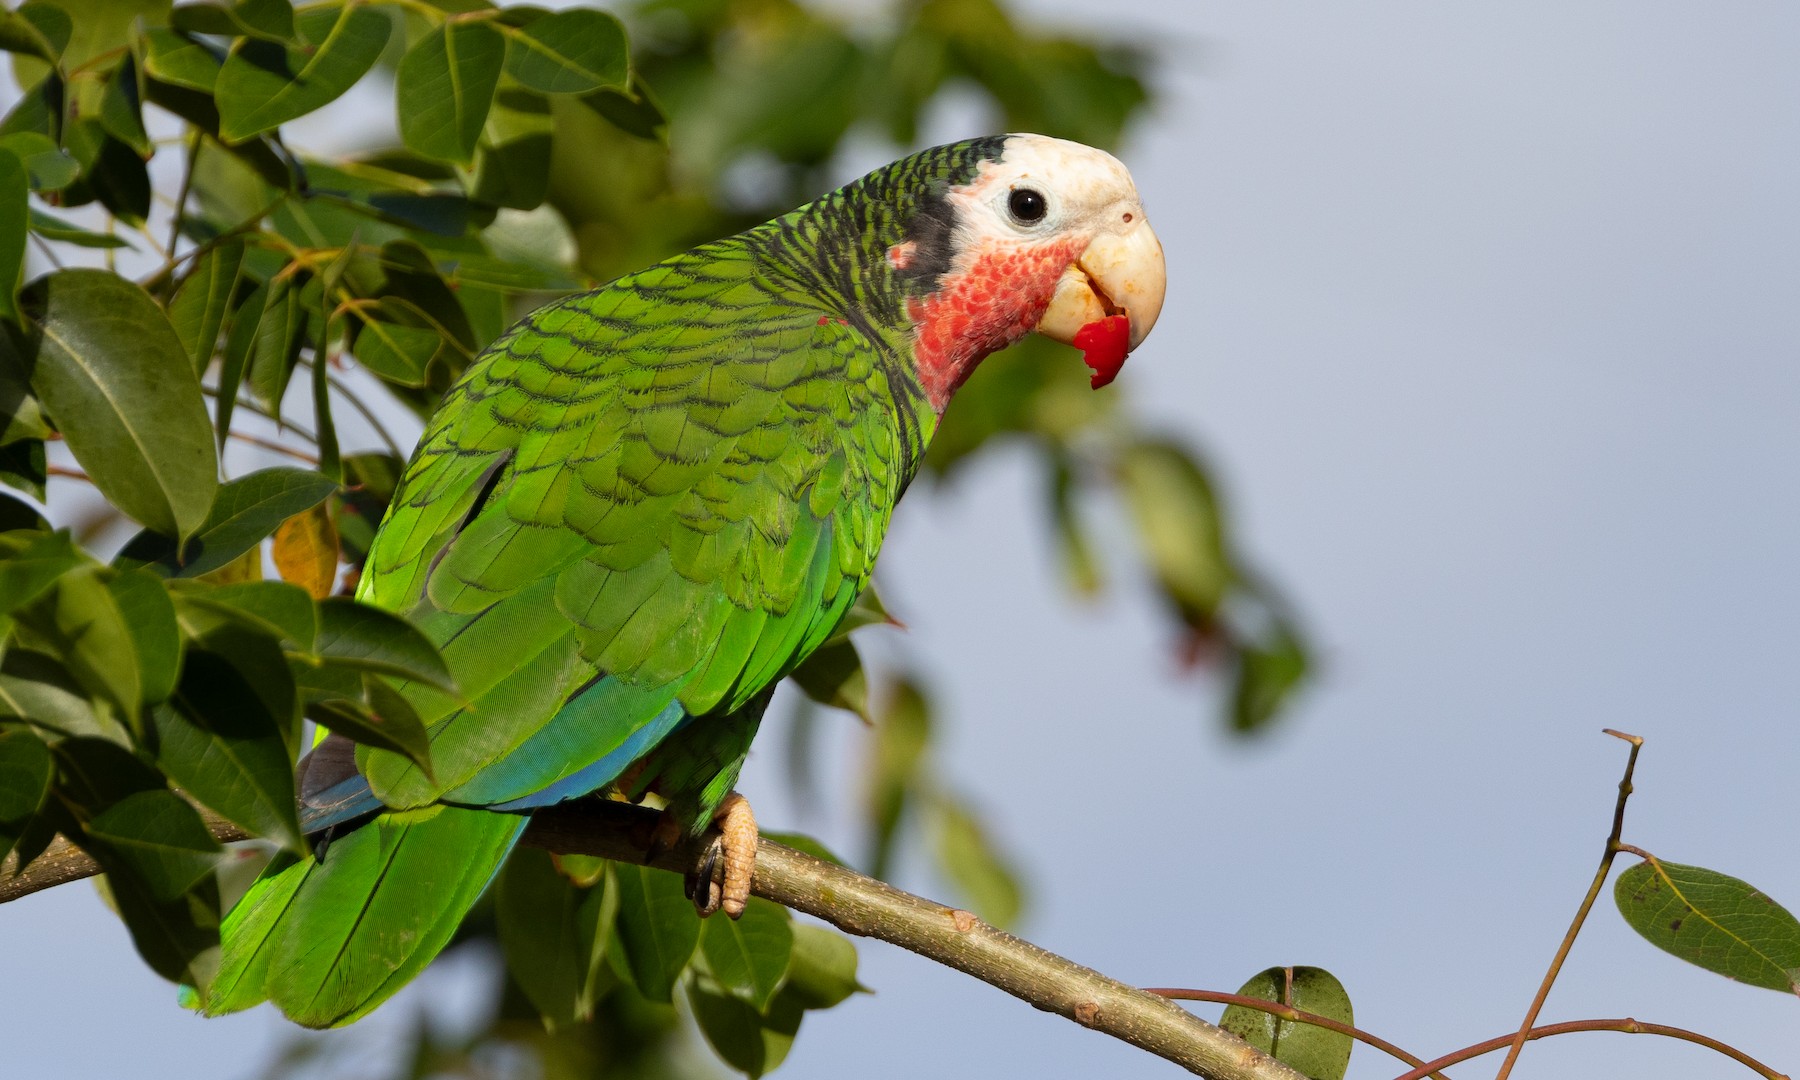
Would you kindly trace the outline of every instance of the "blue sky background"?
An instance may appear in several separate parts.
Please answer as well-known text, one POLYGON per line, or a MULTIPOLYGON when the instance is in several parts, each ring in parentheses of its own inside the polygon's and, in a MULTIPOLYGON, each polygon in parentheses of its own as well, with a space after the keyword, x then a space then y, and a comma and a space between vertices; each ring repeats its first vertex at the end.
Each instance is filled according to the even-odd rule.
MULTIPOLYGON (((1793 774, 1800 757, 1800 500, 1800 9, 1781 3, 1145 3, 1107 7, 1050 0, 1020 6, 1050 21, 1162 44, 1164 101, 1125 151, 1170 258, 1170 306, 1115 388, 1202 447, 1219 470, 1241 547, 1289 590, 1319 644, 1320 678, 1271 738, 1238 744, 1212 722, 1208 684, 1178 675, 1160 620, 1128 579, 1098 606, 1073 606, 1057 584, 1031 461, 1003 452, 947 489, 915 491, 897 519, 879 574, 911 629, 895 647, 930 668, 946 718, 937 755, 950 783, 973 796, 1031 883, 1026 937, 1129 982, 1230 988, 1270 964, 1320 964, 1347 983, 1359 1023, 1426 1057, 1515 1027, 1591 875, 1608 825, 1625 748, 1598 730, 1615 726, 1647 737, 1625 838, 1665 857, 1736 873, 1800 910, 1793 774)), ((69 886, 0 910, 0 965, 12 989, 0 1023, 0 1076, 236 1080, 253 1075, 289 1031, 268 1010, 214 1022, 184 1015, 86 886, 69 886)), ((878 992, 809 1019, 782 1076, 1163 1076, 1173 1068, 909 954, 868 942, 862 980, 878 992)), ((1628 1015, 1703 1030, 1790 1072, 1800 1068, 1800 1000, 1710 977, 1643 944, 1603 900, 1570 959, 1543 1019, 1628 1015)), ((1736 1066, 1683 1043, 1600 1033, 1534 1043, 1516 1076, 1734 1076, 1736 1066)), ((835 727, 824 762, 839 796, 810 817, 786 803, 775 718, 742 784, 765 822, 849 843, 863 736, 852 721, 835 727)), ((477 1006, 466 977, 434 975, 353 1033, 379 1056, 387 1033, 430 998, 449 1020, 477 1006)), ((934 134, 972 135, 992 124, 952 102, 934 134)), ((1352 1077, 1395 1076, 1391 1063, 1359 1047, 1352 1077)), ((896 876, 916 891, 943 892, 915 857, 896 876)))

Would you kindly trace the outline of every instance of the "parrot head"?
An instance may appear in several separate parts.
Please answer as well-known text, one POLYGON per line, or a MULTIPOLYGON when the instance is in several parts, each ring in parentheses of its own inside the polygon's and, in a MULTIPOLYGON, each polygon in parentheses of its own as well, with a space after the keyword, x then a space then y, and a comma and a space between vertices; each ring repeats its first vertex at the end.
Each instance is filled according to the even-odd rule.
POLYGON ((1034 331, 1083 350, 1096 389, 1112 381, 1126 357, 1149 334, 1163 304, 1165 260, 1128 170, 1110 154, 1081 144, 1027 133, 983 141, 994 148, 961 183, 945 185, 918 201, 904 239, 886 251, 894 271, 924 285, 905 301, 920 381, 938 412, 983 357, 1034 331))

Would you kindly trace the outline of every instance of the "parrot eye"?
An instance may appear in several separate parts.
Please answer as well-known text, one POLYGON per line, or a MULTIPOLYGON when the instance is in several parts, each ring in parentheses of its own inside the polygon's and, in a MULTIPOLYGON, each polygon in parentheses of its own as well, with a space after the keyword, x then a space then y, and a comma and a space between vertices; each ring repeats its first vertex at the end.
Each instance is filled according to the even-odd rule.
POLYGON ((1047 212, 1047 201, 1043 195, 1036 190, 1028 188, 1018 188, 1011 192, 1008 203, 1009 212, 1015 220, 1023 224, 1033 224, 1042 220, 1047 212))

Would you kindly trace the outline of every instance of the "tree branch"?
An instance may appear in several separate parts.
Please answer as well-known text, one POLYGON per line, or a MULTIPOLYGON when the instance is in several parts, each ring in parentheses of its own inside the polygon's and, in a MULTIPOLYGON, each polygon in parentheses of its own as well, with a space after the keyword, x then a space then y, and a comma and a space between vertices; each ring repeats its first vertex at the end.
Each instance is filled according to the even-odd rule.
MULTIPOLYGON (((1302 1075, 1164 998, 1136 989, 997 929, 968 912, 944 906, 765 839, 759 845, 752 891, 757 895, 821 919, 850 934, 880 939, 971 975, 1033 1005, 1119 1039, 1215 1080, 1305 1080, 1302 1075)), ((618 802, 584 800, 537 812, 523 839, 526 844, 565 854, 582 854, 644 864, 657 811, 618 802)), ((0 904, 100 872, 81 850, 59 838, 46 852, 14 877, 11 856, 0 870, 0 904)), ((647 864, 682 873, 696 864, 697 849, 691 846, 663 852, 647 864)), ((242 829, 207 815, 214 836, 223 841, 248 839, 242 829)))

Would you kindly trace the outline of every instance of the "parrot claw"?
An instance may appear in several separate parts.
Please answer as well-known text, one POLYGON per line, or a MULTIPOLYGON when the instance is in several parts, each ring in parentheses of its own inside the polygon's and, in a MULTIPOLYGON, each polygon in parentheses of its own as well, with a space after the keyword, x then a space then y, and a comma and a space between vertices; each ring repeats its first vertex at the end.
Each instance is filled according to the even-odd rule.
POLYGON ((749 898, 759 834, 748 800, 735 791, 726 796, 714 816, 716 834, 707 845, 695 867, 686 878, 686 891, 701 916, 706 917, 722 909, 727 916, 735 920, 742 915, 749 898))

